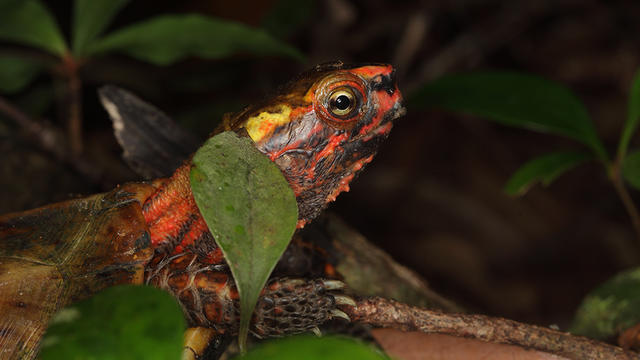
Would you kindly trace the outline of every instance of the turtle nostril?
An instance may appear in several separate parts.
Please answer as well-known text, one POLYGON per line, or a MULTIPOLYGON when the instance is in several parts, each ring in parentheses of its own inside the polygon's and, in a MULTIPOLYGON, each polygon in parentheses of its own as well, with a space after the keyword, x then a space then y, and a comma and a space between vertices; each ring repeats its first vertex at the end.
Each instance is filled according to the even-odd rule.
POLYGON ((389 95, 393 95, 396 91, 396 87, 395 70, 390 73, 385 75, 381 75, 375 80, 377 80, 373 85, 373 90, 385 90, 389 95))

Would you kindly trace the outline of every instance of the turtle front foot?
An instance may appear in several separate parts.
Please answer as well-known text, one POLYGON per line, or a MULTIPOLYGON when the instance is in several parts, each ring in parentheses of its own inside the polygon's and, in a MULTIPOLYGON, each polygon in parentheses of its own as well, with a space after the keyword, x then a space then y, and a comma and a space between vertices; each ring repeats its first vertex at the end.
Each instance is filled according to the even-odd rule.
POLYGON ((281 278, 270 281, 266 286, 254 312, 252 331, 257 337, 264 338, 312 331, 319 334, 318 326, 330 320, 338 318, 350 322, 349 316, 340 308, 356 306, 352 298, 341 293, 345 288, 345 284, 339 280, 321 279, 299 279, 281 278))

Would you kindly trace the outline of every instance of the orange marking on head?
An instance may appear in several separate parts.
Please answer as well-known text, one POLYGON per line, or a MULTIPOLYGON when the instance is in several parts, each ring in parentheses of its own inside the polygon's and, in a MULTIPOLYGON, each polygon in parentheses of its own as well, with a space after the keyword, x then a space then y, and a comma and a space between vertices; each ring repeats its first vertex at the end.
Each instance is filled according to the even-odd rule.
POLYGON ((333 136, 329 142, 325 147, 325 148, 315 155, 316 162, 321 159, 326 157, 334 152, 337 146, 338 146, 348 138, 348 134, 344 133, 341 134, 336 136, 333 136))
POLYGON ((390 65, 368 65, 370 66, 365 66, 348 70, 351 73, 363 76, 366 78, 372 78, 379 75, 387 75, 393 72, 393 67, 390 65))

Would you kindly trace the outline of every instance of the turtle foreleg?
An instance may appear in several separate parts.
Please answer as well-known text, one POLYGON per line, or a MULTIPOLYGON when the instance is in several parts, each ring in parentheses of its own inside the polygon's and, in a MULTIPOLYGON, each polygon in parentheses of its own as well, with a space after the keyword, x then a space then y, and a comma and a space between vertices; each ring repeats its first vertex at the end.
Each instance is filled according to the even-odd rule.
POLYGON ((318 279, 309 280, 305 279, 280 278, 270 281, 263 291, 253 315, 251 332, 256 336, 261 338, 279 336, 312 331, 318 333, 318 327, 327 321, 336 318, 350 321, 349 317, 339 308, 344 307, 355 306, 355 302, 348 296, 341 294, 345 287, 344 283, 338 280, 318 279))

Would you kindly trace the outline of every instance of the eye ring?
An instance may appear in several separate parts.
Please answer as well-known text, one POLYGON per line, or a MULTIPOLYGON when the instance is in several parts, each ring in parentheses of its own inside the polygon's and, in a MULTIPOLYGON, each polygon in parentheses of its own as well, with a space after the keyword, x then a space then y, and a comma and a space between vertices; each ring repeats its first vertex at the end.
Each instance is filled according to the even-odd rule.
POLYGON ((341 119, 346 119, 352 117, 359 107, 359 100, 354 90, 347 86, 343 86, 333 90, 330 94, 329 93, 327 108, 332 115, 341 119))
POLYGON ((313 94, 314 109, 316 114, 325 122, 332 127, 338 129, 347 129, 353 127, 363 115, 369 111, 369 106, 367 98, 368 91, 366 82, 358 76, 345 72, 341 72, 336 74, 331 74, 317 83, 316 88, 313 94))

